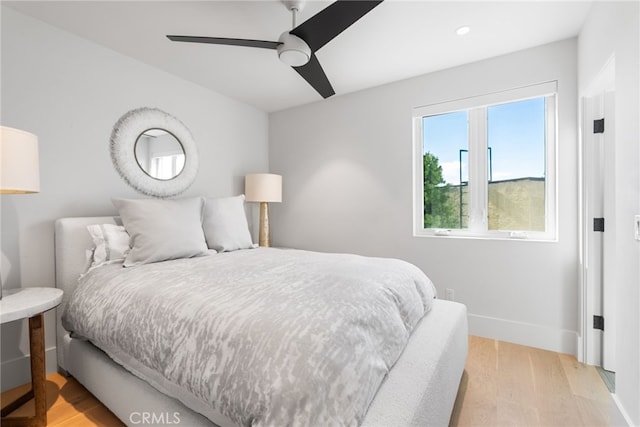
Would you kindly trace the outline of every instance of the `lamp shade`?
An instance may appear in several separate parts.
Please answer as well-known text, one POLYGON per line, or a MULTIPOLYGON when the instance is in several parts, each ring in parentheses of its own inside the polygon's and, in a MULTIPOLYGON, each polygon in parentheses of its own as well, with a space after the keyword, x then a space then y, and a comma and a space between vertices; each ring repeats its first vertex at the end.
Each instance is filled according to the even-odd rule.
POLYGON ((246 201, 253 202, 282 202, 282 176, 274 174, 250 174, 245 176, 245 193, 246 201))
POLYGON ((40 191, 39 166, 38 143, 38 137, 28 132, 8 127, 0 126, 0 194, 36 193, 40 191))

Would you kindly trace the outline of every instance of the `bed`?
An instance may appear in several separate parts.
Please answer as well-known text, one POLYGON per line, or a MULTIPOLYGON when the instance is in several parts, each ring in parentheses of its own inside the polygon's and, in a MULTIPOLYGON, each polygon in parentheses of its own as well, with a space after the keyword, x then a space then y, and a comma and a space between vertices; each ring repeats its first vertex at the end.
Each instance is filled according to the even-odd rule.
MULTIPOLYGON (((60 369, 78 380, 127 425, 139 424, 144 416, 148 418, 146 424, 179 424, 192 426, 205 425, 234 425, 229 419, 213 417, 187 399, 179 399, 159 390, 158 384, 151 385, 117 363, 103 351, 87 340, 73 336, 62 325, 61 318, 69 299, 77 285, 79 276, 86 271, 86 252, 92 248, 93 242, 87 230, 89 224, 119 224, 119 217, 84 217, 59 219, 55 226, 56 286, 65 292, 62 304, 58 307, 57 340, 57 356, 60 369)), ((360 423, 364 426, 437 426, 448 425, 463 371, 468 349, 466 310, 463 304, 435 299, 431 309, 415 326, 406 346, 378 389, 360 423)))

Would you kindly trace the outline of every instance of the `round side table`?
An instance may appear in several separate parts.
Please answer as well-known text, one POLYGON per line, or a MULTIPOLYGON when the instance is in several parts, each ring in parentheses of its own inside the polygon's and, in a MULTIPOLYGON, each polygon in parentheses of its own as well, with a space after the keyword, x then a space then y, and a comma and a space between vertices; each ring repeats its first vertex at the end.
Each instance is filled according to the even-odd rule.
POLYGON ((30 357, 31 361, 31 379, 32 387, 27 393, 5 406, 1 411, 1 423, 3 427, 32 426, 44 427, 47 423, 46 410, 46 394, 45 383, 46 379, 45 358, 44 327, 44 313, 60 304, 63 294, 62 290, 55 288, 35 287, 4 290, 0 304, 0 323, 4 323, 29 318, 30 357), (4 418, 9 414, 33 398, 35 403, 35 417, 20 417, 4 418))

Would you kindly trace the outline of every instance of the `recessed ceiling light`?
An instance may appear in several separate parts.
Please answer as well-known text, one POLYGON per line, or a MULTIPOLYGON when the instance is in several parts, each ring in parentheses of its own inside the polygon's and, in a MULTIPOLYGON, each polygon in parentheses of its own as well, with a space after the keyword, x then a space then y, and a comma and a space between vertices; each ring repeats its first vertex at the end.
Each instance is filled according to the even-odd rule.
POLYGON ((460 36, 462 36, 468 34, 470 31, 470 27, 468 26, 462 26, 456 30, 456 34, 460 36))

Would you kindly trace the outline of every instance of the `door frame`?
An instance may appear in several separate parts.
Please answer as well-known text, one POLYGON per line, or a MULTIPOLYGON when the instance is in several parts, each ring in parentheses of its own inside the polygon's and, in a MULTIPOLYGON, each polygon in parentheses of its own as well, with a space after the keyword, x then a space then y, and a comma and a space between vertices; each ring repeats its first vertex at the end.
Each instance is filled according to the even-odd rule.
POLYGON ((615 272, 613 267, 614 254, 604 248, 612 248, 610 241, 615 226, 614 203, 614 186, 612 181, 614 162, 614 147, 615 111, 605 125, 608 152, 602 154, 604 158, 601 165, 605 171, 602 177, 603 182, 593 185, 587 175, 590 171, 593 152, 586 145, 596 141, 593 132, 593 116, 605 117, 613 107, 613 97, 615 93, 615 58, 613 54, 606 62, 598 75, 580 94, 579 108, 580 114, 579 165, 580 230, 579 237, 580 259, 580 297, 581 331, 578 341, 578 360, 586 364, 602 366, 604 349, 603 334, 593 328, 593 315, 606 313, 607 319, 605 328, 607 332, 608 347, 606 360, 610 370, 615 364, 615 343, 615 327, 616 323, 613 292, 612 286, 615 282, 613 276, 615 272), (602 208, 599 214, 606 218, 606 232, 601 235, 593 235, 593 216, 591 200, 594 196, 602 196, 602 208), (595 241, 601 242, 600 253, 592 252, 595 241), (608 298, 603 297, 604 293, 601 287, 603 283, 611 283, 607 289, 608 298), (600 265, 589 265, 590 259, 599 261, 600 265), (594 278, 594 274, 601 274, 601 279, 594 278))

